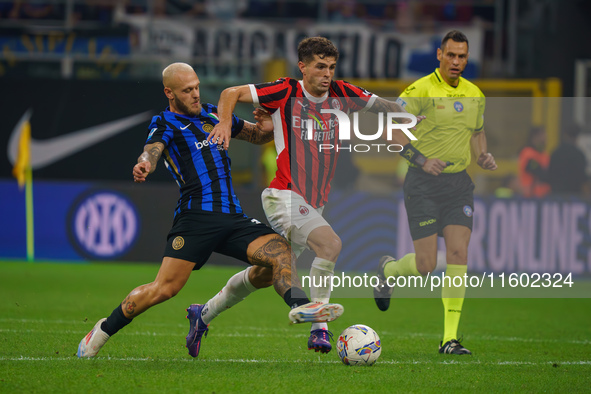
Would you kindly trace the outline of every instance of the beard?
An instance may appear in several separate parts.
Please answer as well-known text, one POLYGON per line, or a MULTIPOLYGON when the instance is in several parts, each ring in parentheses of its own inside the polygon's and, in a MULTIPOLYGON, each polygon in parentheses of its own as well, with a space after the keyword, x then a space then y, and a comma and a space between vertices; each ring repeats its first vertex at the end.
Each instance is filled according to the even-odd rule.
POLYGON ((173 93, 173 94, 175 101, 176 106, 183 114, 191 116, 196 116, 201 110, 201 105, 194 109, 181 100, 178 96, 173 93))

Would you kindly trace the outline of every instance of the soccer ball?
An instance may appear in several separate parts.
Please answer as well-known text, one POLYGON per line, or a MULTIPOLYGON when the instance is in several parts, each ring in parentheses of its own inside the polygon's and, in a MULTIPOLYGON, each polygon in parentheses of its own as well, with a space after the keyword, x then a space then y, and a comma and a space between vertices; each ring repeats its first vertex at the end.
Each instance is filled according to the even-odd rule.
POLYGON ((381 353, 381 342, 377 333, 371 327, 364 325, 358 324, 346 328, 340 335, 337 342, 337 347, 338 355, 342 362, 347 365, 373 365, 379 357, 381 353))

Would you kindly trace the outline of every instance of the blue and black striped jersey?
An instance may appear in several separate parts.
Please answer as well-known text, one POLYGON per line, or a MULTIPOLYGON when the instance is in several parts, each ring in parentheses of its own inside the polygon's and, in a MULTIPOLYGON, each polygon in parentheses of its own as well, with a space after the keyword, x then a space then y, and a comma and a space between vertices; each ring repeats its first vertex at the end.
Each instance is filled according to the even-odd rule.
MULTIPOLYGON (((146 144, 160 142, 164 144, 163 158, 168 169, 180 187, 180 197, 175 210, 175 216, 182 210, 198 210, 229 213, 242 213, 242 208, 232 186, 231 171, 231 161, 226 150, 213 143, 208 143, 207 138, 215 125, 219 122, 217 116, 217 107, 211 104, 204 103, 200 114, 196 116, 188 116, 171 112, 169 107, 151 119, 150 129, 146 144)), ((234 115, 232 123, 232 137, 236 136, 242 129, 245 122, 234 115)))

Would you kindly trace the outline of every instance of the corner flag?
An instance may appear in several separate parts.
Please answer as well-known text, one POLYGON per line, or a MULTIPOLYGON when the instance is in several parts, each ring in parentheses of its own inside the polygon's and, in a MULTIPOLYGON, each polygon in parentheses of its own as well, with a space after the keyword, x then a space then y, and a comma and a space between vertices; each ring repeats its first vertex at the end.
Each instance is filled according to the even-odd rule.
POLYGON ((27 176, 27 172, 30 171, 30 151, 31 129, 30 122, 27 120, 22 126, 21 134, 19 140, 17 159, 14 165, 12 172, 16 178, 21 189, 25 184, 27 176))
POLYGON ((33 199, 32 172, 30 156, 31 130, 30 120, 26 120, 22 125, 21 133, 19 141, 17 157, 12 171, 17 180, 21 191, 24 185, 25 187, 26 224, 27 233, 26 235, 27 251, 27 261, 34 261, 34 230, 33 207, 33 199))

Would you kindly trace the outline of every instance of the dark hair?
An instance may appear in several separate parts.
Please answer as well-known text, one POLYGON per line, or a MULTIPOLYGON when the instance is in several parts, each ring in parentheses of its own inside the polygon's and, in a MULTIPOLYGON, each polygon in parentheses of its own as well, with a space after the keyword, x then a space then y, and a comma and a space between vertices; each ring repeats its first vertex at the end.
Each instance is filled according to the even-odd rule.
POLYGON ((306 63, 314 59, 314 55, 318 55, 322 59, 326 57, 333 57, 338 61, 339 54, 338 50, 334 44, 331 41, 324 37, 308 37, 301 41, 298 46, 298 60, 306 63))
POLYGON ((460 31, 456 30, 452 30, 446 34, 442 40, 441 44, 441 48, 443 51, 448 40, 450 40, 450 39, 455 42, 465 42, 469 48, 469 45, 468 40, 464 33, 460 31))

